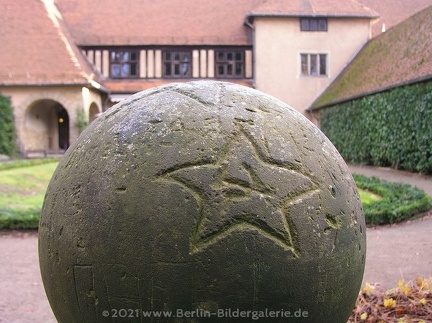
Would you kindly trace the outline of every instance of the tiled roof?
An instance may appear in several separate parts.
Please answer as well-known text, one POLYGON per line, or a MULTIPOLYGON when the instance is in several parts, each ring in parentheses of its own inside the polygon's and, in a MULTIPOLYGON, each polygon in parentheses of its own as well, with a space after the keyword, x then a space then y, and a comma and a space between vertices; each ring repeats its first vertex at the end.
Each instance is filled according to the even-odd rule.
POLYGON ((63 84, 86 83, 89 79, 90 66, 85 63, 77 48, 67 40, 67 32, 56 12, 51 10, 56 9, 47 2, 47 8, 42 1, 31 0, 3 0, 0 9, 0 43, 3 47, 0 51, 0 85, 11 85, 18 84, 22 85, 35 84, 63 84))
POLYGON ((27 84, 65 84, 88 83, 91 78, 97 79, 97 74, 88 62, 81 54, 77 46, 144 45, 196 45, 200 46, 213 45, 252 45, 252 30, 243 23, 248 15, 310 15, 376 17, 376 12, 383 13, 386 22, 401 19, 432 0, 254 0, 130 0, 126 1, 110 0, 2 0, 0 11, 0 43, 4 49, 0 51, 0 85, 27 84))
POLYGON ((311 108, 318 108, 392 88, 398 86, 432 78, 432 5, 370 41, 340 75, 318 99, 311 108))
POLYGON ((378 13, 368 8, 354 0, 288 0, 268 0, 251 12, 250 16, 316 16, 339 17, 354 17, 375 18, 379 16, 378 13))
POLYGON ((385 24, 385 28, 388 29, 408 18, 412 15, 424 9, 432 4, 432 0, 362 0, 357 0, 357 1, 370 8, 374 10, 380 14, 380 18, 373 24, 372 29, 372 36, 374 37, 380 35, 382 32, 382 25, 385 24))
POLYGON ((264 0, 131 0, 126 1, 112 0, 56 0, 57 5, 72 32, 77 44, 81 46, 102 45, 252 45, 252 30, 244 24, 246 13, 259 4, 264 0))

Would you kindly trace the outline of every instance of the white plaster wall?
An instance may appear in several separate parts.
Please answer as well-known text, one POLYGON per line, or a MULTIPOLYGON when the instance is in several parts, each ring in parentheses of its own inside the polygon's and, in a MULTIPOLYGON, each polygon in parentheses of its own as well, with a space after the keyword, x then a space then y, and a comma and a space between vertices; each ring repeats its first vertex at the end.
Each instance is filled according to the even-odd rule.
POLYGON ((254 19, 255 33, 255 84, 257 89, 279 98, 303 113, 310 105, 335 78, 346 65, 370 38, 370 23, 369 19, 349 18, 328 18, 328 32, 300 32, 300 18, 264 17, 259 17, 254 19), (328 55, 328 76, 301 76, 300 53, 323 53, 328 55))

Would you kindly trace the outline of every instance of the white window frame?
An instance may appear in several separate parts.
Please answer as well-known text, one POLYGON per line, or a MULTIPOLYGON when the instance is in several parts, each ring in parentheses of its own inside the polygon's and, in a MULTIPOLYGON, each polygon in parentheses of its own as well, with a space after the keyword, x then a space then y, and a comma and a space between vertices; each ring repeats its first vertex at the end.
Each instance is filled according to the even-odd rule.
POLYGON ((324 51, 311 51, 305 50, 298 52, 298 61, 299 67, 298 72, 300 77, 330 77, 329 62, 329 53, 324 51), (321 64, 320 55, 325 55, 325 74, 320 73, 321 64), (311 62, 312 62, 315 56, 316 60, 316 73, 313 73, 312 68, 311 62), (304 56, 306 56, 307 62, 307 73, 304 72, 304 68, 303 59, 304 56))

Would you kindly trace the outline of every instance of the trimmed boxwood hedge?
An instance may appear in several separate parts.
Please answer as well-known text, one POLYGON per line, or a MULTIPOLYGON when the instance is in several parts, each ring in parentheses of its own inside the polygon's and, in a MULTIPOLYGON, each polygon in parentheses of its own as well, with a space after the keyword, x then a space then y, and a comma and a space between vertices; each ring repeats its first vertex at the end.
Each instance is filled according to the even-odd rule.
POLYGON ((429 210, 432 206, 432 198, 428 196, 425 192, 411 185, 402 183, 393 183, 374 177, 367 177, 363 175, 353 174, 357 187, 375 193, 383 198, 380 200, 363 206, 365 216, 366 224, 373 225, 380 225, 400 222, 422 212, 429 210))
POLYGON ((388 91, 345 102, 320 111, 320 125, 321 129, 336 147, 347 162, 372 164, 378 166, 388 166, 426 173, 432 173, 432 81, 401 87, 388 91))
POLYGON ((31 208, 23 210, 19 210, 3 208, 0 208, 0 229, 37 229, 39 223, 41 208, 35 207, 36 208, 31 208))

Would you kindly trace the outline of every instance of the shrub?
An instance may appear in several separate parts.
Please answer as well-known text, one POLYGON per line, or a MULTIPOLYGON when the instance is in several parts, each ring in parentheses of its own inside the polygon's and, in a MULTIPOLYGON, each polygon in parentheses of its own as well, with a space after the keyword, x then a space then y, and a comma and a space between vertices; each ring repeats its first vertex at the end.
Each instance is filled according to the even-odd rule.
POLYGON ((378 225, 396 223, 407 219, 416 214, 426 211, 432 207, 432 199, 425 193, 421 190, 408 184, 398 183, 392 183, 373 177, 368 177, 361 175, 354 174, 353 176, 358 187, 365 190, 370 191, 382 197, 381 200, 363 206, 366 222, 367 224, 378 225))
POLYGON ((0 208, 0 229, 37 229, 38 227, 41 210, 40 208, 31 208, 23 210, 0 208))
POLYGON ((86 117, 85 112, 83 109, 78 109, 76 113, 76 120, 75 125, 77 128, 80 135, 88 125, 88 121, 86 117))
POLYGON ((322 130, 337 148, 346 161, 354 163, 365 163, 380 166, 392 166, 418 172, 432 173, 432 119, 432 81, 408 86, 399 87, 393 90, 367 96, 339 104, 321 111, 320 125, 322 130))
POLYGON ((16 151, 15 139, 16 139, 15 133, 15 129, 13 111, 9 99, 5 97, 0 95, 0 154, 8 155, 9 156, 13 155, 16 151))

